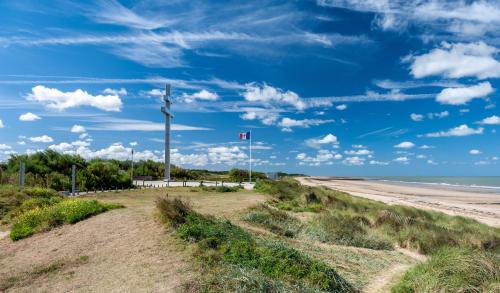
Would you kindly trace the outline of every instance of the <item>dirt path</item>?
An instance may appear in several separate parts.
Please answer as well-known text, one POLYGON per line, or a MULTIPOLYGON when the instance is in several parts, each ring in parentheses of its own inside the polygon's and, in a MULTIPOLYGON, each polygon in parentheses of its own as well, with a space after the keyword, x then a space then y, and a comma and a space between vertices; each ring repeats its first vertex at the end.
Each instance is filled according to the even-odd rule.
MULTIPOLYGON (((166 192, 161 190, 150 190, 138 192, 105 195, 101 200, 124 203, 128 208, 111 211, 72 225, 68 225, 15 242, 8 239, 0 239, 0 292, 164 292, 181 291, 180 286, 192 276, 188 261, 190 253, 182 243, 168 233, 163 225, 154 220, 154 197, 166 192)), ((191 198, 195 207, 203 212, 219 215, 230 215, 234 209, 227 208, 232 205, 237 210, 254 204, 265 197, 249 192, 249 194, 204 195, 199 193, 182 195, 191 198)))
POLYGON ((400 278, 411 265, 405 264, 398 264, 384 271, 373 279, 372 282, 365 286, 364 293, 383 293, 390 292, 390 288, 394 282, 400 278))

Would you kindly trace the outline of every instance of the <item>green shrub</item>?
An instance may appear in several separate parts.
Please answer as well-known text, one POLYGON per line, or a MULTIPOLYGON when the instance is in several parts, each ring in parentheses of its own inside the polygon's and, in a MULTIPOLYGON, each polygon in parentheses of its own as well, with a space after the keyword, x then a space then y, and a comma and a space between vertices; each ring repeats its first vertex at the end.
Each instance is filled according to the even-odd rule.
POLYGON ((46 198, 57 197, 60 195, 54 190, 45 188, 35 187, 28 187, 30 188, 25 188, 24 191, 29 197, 36 198, 46 198))
POLYGON ((237 186, 202 186, 200 187, 194 187, 190 189, 190 191, 195 192, 203 191, 208 192, 226 193, 227 192, 237 192, 243 189, 243 187, 237 186))
POLYGON ((277 234, 288 237, 293 237, 298 234, 301 228, 301 222, 297 219, 289 215, 285 212, 270 207, 263 204, 249 210, 249 212, 242 216, 242 220, 253 223, 257 224, 277 234))
MULTIPOLYGON (((352 292, 353 289, 350 284, 346 281, 331 268, 322 262, 315 260, 280 242, 267 242, 257 240, 241 228, 232 224, 231 222, 204 216, 190 210, 185 216, 183 223, 178 226, 176 230, 177 235, 182 239, 198 243, 200 250, 199 258, 203 259, 202 263, 210 266, 233 265, 252 270, 256 270, 272 280, 278 280, 293 284, 307 284, 314 288, 331 292, 352 292)), ((164 199, 171 201, 170 205, 174 206, 173 199, 164 199)), ((161 213, 165 207, 159 207, 161 213)), ((164 218, 171 218, 168 214, 164 218)))
POLYGON ((58 202, 52 205, 45 206, 41 205, 27 211, 22 214, 15 219, 11 229, 10 236, 11 240, 18 240, 32 235, 38 232, 46 231, 63 224, 71 224, 111 209, 123 207, 123 206, 112 204, 104 204, 94 200, 72 199, 66 199, 58 202))
POLYGON ((42 188, 21 188, 16 186, 10 185, 0 185, 0 219, 4 218, 7 214, 14 213, 16 209, 20 207, 24 201, 35 198, 42 198, 41 200, 60 196, 54 190, 42 188))
POLYGON ((174 227, 176 227, 184 223, 186 218, 188 214, 192 212, 192 209, 189 203, 178 198, 170 199, 167 197, 158 197, 156 200, 156 205, 160 213, 159 213, 161 218, 164 222, 168 223, 174 227))
POLYGON ((477 249, 452 247, 443 247, 427 261, 419 264, 407 271, 399 283, 392 288, 392 293, 405 293, 410 292, 414 293, 425 292, 497 292, 500 288, 500 255, 482 251, 477 249))

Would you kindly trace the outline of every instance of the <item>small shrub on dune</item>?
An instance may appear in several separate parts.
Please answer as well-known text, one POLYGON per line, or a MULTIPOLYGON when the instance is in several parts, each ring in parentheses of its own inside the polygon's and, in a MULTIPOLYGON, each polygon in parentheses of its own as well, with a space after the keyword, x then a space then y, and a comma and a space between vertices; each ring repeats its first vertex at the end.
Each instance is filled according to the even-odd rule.
POLYGON ((398 293, 443 292, 498 292, 500 289, 500 255, 491 253, 472 248, 444 247, 435 253, 430 260, 417 265, 405 273, 404 277, 392 289, 392 293, 398 293))
POLYGON ((156 200, 156 205, 160 213, 160 218, 165 222, 171 224, 174 228, 184 223, 186 218, 192 211, 192 209, 189 203, 178 198, 169 199, 168 197, 158 197, 156 200))
MULTIPOLYGON (((0 185, 0 219, 1 219, 15 210, 25 201, 30 199, 37 198, 49 199, 50 198, 59 197, 56 191, 50 189, 42 188, 21 188, 16 186, 10 185, 0 185)), ((12 217, 8 217, 9 219, 12 217)))
POLYGON ((92 216, 106 211, 112 209, 124 207, 120 205, 110 204, 104 204, 94 200, 69 199, 47 206, 38 206, 25 212, 16 218, 15 219, 9 236, 13 240, 18 240, 32 235, 38 232, 46 231, 63 224, 71 224, 85 219, 92 216))

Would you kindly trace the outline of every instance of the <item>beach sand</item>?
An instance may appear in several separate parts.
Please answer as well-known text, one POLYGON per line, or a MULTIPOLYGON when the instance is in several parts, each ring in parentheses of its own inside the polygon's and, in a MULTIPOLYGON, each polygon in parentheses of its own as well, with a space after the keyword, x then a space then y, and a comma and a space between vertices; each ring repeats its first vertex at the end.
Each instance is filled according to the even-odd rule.
POLYGON ((424 209, 440 211, 452 215, 458 215, 475 219, 483 223, 496 227, 500 227, 500 193, 483 193, 472 191, 447 189, 438 187, 416 186, 408 186, 364 180, 353 180, 343 179, 341 180, 329 177, 299 177, 298 179, 302 184, 312 186, 323 186, 349 193, 353 195, 383 202, 389 204, 400 204, 424 209))

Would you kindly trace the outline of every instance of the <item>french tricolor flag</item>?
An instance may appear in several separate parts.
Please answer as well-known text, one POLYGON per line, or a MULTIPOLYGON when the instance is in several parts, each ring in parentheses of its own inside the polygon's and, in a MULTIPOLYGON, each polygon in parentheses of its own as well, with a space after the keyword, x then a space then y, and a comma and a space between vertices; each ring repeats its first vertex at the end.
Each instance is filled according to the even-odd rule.
POLYGON ((239 139, 242 140, 249 140, 250 138, 250 132, 241 132, 239 135, 239 139))

